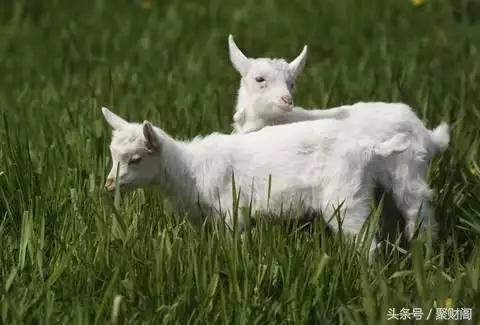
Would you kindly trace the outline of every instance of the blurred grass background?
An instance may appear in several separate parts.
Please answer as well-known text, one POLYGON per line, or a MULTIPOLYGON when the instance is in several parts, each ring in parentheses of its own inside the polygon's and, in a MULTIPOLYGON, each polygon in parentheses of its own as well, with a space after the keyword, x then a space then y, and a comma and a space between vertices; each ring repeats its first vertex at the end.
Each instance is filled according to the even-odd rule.
POLYGON ((480 3, 473 0, 427 1, 420 7, 408 1, 220 0, 112 1, 4 0, 0 6, 0 231, 0 324, 345 324, 438 323, 425 317, 435 300, 440 307, 449 295, 455 307, 473 308, 472 324, 479 324, 480 286, 480 133, 479 84, 480 3), (103 184, 110 165, 108 146, 111 132, 99 110, 103 104, 130 121, 148 119, 175 137, 186 138, 218 131, 230 133, 239 76, 228 60, 227 37, 230 32, 246 55, 294 58, 306 43, 309 47, 307 64, 296 85, 296 105, 323 108, 360 101, 402 101, 410 104, 430 128, 445 120, 451 125, 452 142, 448 151, 431 162, 430 182, 435 191, 436 216, 442 227, 440 242, 415 241, 410 252, 392 251, 371 266, 356 255, 354 247, 338 235, 326 234, 321 221, 315 223, 311 232, 288 231, 284 226, 261 222, 253 239, 244 243, 224 232, 193 228, 179 216, 165 215, 163 198, 156 192, 139 190, 124 196, 118 209, 113 208, 113 198, 104 192, 103 184), (424 308, 423 320, 387 321, 388 308, 424 308))

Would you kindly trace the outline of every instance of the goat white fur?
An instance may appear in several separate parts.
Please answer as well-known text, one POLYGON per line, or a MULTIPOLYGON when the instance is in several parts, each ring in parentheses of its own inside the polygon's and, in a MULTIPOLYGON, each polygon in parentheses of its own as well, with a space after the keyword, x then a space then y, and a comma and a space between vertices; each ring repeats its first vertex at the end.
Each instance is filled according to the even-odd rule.
MULTIPOLYGON (((247 133, 259 130, 266 126, 321 119, 329 116, 342 119, 345 128, 355 129, 357 133, 382 141, 398 133, 405 133, 409 135, 412 143, 408 150, 386 164, 378 166, 377 180, 384 189, 392 191, 393 198, 397 206, 393 210, 399 209, 406 220, 406 227, 407 239, 411 238, 415 225, 415 220, 420 207, 412 202, 420 202, 419 197, 424 198, 421 216, 423 220, 422 230, 426 230, 429 211, 428 201, 430 190, 426 181, 429 160, 437 153, 444 151, 448 146, 450 138, 448 125, 443 122, 433 130, 428 130, 423 123, 407 104, 399 103, 369 102, 361 102, 351 105, 345 105, 325 110, 308 110, 296 107, 289 111, 274 109, 276 102, 273 96, 266 97, 261 101, 256 100, 259 91, 252 86, 247 86, 253 72, 249 74, 243 74, 237 100, 236 111, 234 115, 234 133, 247 133)), ((254 65, 256 61, 261 59, 248 59, 237 47, 230 35, 229 42, 230 59, 237 70, 239 66, 251 66, 255 76, 262 76, 263 72, 254 65)), ((269 63, 268 75, 285 74, 285 64, 277 65, 269 63)), ((432 217, 432 232, 436 237, 436 223, 432 217)), ((332 118, 329 122, 334 123, 332 118)))
POLYGON ((315 116, 315 119, 332 118, 342 118, 348 116, 348 111, 343 108, 336 108, 328 110, 319 110, 312 112, 294 106, 292 95, 295 81, 303 69, 307 55, 307 47, 305 45, 300 55, 289 63, 284 59, 258 58, 247 58, 239 49, 235 43, 232 35, 228 35, 230 61, 241 76, 241 85, 238 92, 236 110, 233 127, 235 133, 246 133, 258 130, 267 125, 278 124, 274 120, 285 120, 285 123, 307 120, 309 115, 315 116))
MULTIPOLYGON (((194 215, 201 207, 217 216, 224 216, 228 225, 233 226, 232 174, 235 179, 236 188, 240 193, 238 197, 240 207, 247 207, 252 203, 252 212, 263 211, 292 218, 301 210, 307 213, 317 212, 329 218, 340 203, 344 203, 343 230, 357 235, 371 211, 370 207, 371 189, 379 170, 383 170, 381 166, 388 165, 410 147, 409 137, 400 133, 391 133, 391 137, 380 140, 375 136, 363 133, 363 128, 356 128, 336 120, 316 120, 265 128, 257 132, 246 134, 226 134, 214 133, 204 137, 197 137, 190 141, 175 140, 159 128, 153 126, 147 121, 141 123, 129 123, 103 107, 103 115, 113 129, 111 145, 112 168, 105 184, 108 190, 114 191, 117 185, 123 191, 154 184, 162 186, 176 208, 194 215), (269 179, 271 175, 271 188, 269 193, 269 179), (115 180, 118 171, 118 184, 115 180)), ((407 202, 412 208, 421 206, 423 196, 406 194, 410 198, 407 202)), ((335 219, 329 222, 333 229, 339 229, 335 219)), ((416 177, 408 170, 405 176, 416 177)), ((238 224, 242 227, 242 215, 238 224)))

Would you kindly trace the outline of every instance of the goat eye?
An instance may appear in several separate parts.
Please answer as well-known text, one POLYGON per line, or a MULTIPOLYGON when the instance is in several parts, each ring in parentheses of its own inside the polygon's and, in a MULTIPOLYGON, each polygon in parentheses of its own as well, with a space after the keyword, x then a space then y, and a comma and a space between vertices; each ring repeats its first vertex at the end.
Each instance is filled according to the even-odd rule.
POLYGON ((140 162, 142 158, 143 157, 133 157, 135 158, 131 158, 129 162, 129 164, 136 164, 140 162))
POLYGON ((263 82, 266 80, 262 77, 256 77, 255 80, 259 83, 263 82))

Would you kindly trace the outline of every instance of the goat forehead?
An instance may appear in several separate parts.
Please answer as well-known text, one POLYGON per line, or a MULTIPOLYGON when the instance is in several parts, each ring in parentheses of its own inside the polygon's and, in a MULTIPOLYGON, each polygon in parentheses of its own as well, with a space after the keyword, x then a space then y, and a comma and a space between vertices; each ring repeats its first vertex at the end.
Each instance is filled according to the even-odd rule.
POLYGON ((128 155, 132 155, 139 152, 140 151, 138 146, 134 144, 129 144, 125 145, 125 144, 112 143, 110 146, 111 150, 114 155, 123 156, 128 155))
POLYGON ((256 60, 259 64, 271 66, 277 70, 288 70, 289 66, 286 60, 279 58, 281 59, 275 58, 260 58, 256 60))
POLYGON ((130 155, 140 152, 142 148, 142 138, 140 133, 136 130, 123 130, 121 131, 114 131, 113 137, 110 146, 111 149, 114 154, 119 156, 130 155))
POLYGON ((127 128, 129 129, 117 130, 113 131, 112 143, 115 143, 117 145, 122 145, 127 146, 134 143, 137 143, 142 136, 141 132, 142 131, 135 128, 127 128))
POLYGON ((288 63, 283 59, 275 59, 261 58, 253 61, 251 71, 255 73, 260 73, 272 75, 276 75, 280 74, 286 78, 290 78, 291 74, 288 63))

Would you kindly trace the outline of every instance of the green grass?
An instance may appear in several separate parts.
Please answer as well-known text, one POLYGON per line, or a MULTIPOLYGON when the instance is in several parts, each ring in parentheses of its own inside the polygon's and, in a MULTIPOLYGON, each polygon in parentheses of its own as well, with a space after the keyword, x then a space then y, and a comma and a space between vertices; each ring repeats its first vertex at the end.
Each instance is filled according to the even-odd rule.
MULTIPOLYGON (((428 1, 421 7, 413 7, 409 1, 290 0, 166 0, 147 5, 125 0, 69 1, 47 0, 39 1, 5 0, 0 7, 0 266, 0 324, 395 324, 386 317, 388 308, 430 308, 435 300, 440 307, 450 295, 456 307, 473 308, 473 320, 465 323, 480 324, 480 108, 480 25, 476 22, 480 9, 477 1, 428 1), (289 231, 286 226, 261 221, 251 239, 243 241, 219 228, 196 228, 178 216, 166 216, 166 203, 157 191, 138 190, 122 197, 116 210, 113 197, 102 189, 110 164, 108 147, 111 132, 100 112, 102 104, 130 120, 149 119, 179 139, 217 131, 230 132, 239 76, 228 61, 227 36, 232 32, 238 45, 250 56, 283 56, 292 60, 306 43, 309 47, 307 65, 297 84, 296 103, 305 107, 325 107, 368 100, 403 101, 411 105, 430 128, 445 120, 451 125, 451 147, 431 163, 430 181, 435 193, 436 216, 441 226, 441 239, 436 245, 427 240, 416 240, 409 251, 390 251, 370 266, 342 236, 326 232, 322 222, 315 222, 311 231, 289 231)), ((440 322, 407 320, 398 323, 430 324, 440 322)))

